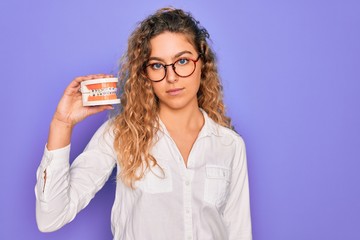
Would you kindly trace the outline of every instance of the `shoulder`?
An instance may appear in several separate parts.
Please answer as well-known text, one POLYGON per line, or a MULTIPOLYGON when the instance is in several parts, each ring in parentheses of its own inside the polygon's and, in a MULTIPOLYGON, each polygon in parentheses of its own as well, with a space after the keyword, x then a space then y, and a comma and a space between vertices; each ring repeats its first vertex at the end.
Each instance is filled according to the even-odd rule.
POLYGON ((222 126, 219 124, 215 122, 210 118, 208 118, 209 127, 212 134, 213 135, 226 145, 235 145, 239 147, 244 147, 245 143, 242 137, 235 131, 234 130, 227 127, 222 126))
POLYGON ((108 135, 108 137, 111 135, 113 135, 114 129, 115 124, 113 119, 109 119, 107 120, 103 123, 101 125, 97 130, 95 134, 96 135, 106 135, 104 136, 108 135))
POLYGON ((245 149, 245 143, 243 138, 238 133, 231 129, 226 127, 220 126, 218 127, 220 134, 221 142, 223 143, 232 145, 234 149, 237 154, 244 151, 245 149))
POLYGON ((209 149, 206 154, 212 156, 208 156, 207 161, 217 165, 225 166, 231 169, 236 169, 244 164, 246 154, 245 143, 242 137, 238 133, 231 129, 220 125, 209 119, 208 129, 210 129, 208 141, 209 141, 209 149))
POLYGON ((114 123, 113 119, 108 119, 97 129, 91 140, 89 144, 104 145, 112 146, 113 145, 114 137, 114 123))

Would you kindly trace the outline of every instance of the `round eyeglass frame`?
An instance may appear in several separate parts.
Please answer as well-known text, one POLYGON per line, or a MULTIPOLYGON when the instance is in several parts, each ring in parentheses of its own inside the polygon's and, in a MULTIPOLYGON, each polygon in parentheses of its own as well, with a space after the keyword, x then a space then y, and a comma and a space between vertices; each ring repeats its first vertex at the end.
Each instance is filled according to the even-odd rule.
POLYGON ((172 66, 172 68, 175 74, 180 77, 183 78, 189 77, 190 76, 195 72, 196 68, 196 63, 199 61, 200 57, 204 54, 200 53, 197 58, 196 60, 191 59, 187 59, 194 63, 194 67, 193 71, 189 74, 185 76, 179 75, 176 71, 175 63, 177 62, 176 60, 174 63, 168 64, 161 64, 163 67, 165 71, 164 77, 162 79, 158 80, 153 80, 149 78, 147 73, 146 68, 152 64, 150 64, 144 65, 143 70, 144 75, 145 73, 146 78, 153 82, 159 82, 165 79, 165 78, 167 74, 167 68, 168 66, 172 66))

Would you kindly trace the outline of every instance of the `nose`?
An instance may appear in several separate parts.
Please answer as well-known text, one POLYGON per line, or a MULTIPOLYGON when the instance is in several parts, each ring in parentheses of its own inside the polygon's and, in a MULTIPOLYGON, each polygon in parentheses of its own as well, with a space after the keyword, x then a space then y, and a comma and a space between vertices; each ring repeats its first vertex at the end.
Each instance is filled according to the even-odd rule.
POLYGON ((170 64, 166 66, 166 81, 170 83, 176 82, 178 79, 177 73, 176 75, 174 68, 175 70, 175 66, 172 64, 170 64))

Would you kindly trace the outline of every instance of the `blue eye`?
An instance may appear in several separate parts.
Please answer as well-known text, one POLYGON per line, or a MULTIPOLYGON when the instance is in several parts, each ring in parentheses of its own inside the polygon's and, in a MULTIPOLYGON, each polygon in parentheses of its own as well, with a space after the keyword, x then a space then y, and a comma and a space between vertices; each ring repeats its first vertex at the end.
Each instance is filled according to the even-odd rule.
POLYGON ((177 61, 177 64, 182 65, 184 65, 188 63, 190 61, 188 59, 184 58, 180 59, 177 61))
POLYGON ((163 65, 159 63, 152 63, 154 64, 150 64, 151 68, 154 70, 158 70, 164 67, 163 66, 163 65))

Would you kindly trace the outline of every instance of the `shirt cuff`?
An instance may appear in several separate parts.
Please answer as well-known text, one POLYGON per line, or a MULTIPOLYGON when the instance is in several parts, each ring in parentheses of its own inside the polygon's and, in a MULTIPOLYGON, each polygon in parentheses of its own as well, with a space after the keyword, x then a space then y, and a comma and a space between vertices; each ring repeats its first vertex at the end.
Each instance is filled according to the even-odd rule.
POLYGON ((41 166, 44 168, 46 168, 51 164, 52 167, 62 167, 65 165, 69 165, 69 161, 70 151, 71 144, 70 144, 66 146, 65 147, 53 150, 48 150, 46 145, 44 150, 44 154, 41 162, 41 166))

